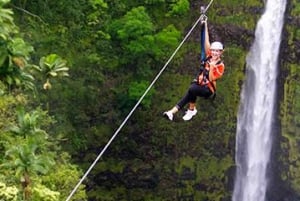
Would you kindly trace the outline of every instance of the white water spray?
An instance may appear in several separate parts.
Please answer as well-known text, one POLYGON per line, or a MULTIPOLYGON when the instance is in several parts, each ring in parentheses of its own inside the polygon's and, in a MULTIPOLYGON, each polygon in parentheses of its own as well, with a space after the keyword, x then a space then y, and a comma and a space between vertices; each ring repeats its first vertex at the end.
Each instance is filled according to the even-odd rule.
POLYGON ((286 5, 286 0, 267 0, 265 4, 265 12, 257 24, 255 35, 255 40, 247 57, 246 61, 247 65, 246 80, 243 86, 241 97, 241 103, 239 108, 236 143, 236 159, 237 169, 233 197, 232 201, 265 201, 268 179, 267 174, 272 144, 272 133, 273 113, 275 105, 276 86, 278 58, 284 14, 286 5))

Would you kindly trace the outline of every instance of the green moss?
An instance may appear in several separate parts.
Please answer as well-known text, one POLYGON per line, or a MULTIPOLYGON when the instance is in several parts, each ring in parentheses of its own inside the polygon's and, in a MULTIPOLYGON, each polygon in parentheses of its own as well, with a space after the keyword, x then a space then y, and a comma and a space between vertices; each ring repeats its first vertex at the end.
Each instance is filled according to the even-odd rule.
POLYGON ((248 7, 253 6, 259 6, 263 3, 259 0, 223 0, 219 2, 218 2, 216 6, 225 6, 229 7, 246 6, 248 7))
MULTIPOLYGON (((284 87, 283 100, 281 103, 281 111, 280 115, 281 119, 282 135, 285 139, 281 144, 281 148, 285 154, 286 152, 288 157, 281 157, 281 161, 288 167, 288 173, 284 174, 283 172, 281 176, 283 180, 288 182, 295 191, 299 192, 300 190, 299 186, 300 180, 300 162, 299 164, 300 156, 299 158, 300 152, 299 146, 300 138, 299 134, 300 132, 300 87, 297 79, 300 75, 299 64, 289 64, 286 66, 288 73, 288 75, 285 80, 284 87)), ((292 33, 291 35, 292 39, 294 36, 292 33)), ((294 48, 291 45, 290 48, 294 48)))
POLYGON ((300 192, 300 185, 299 187, 300 181, 300 173, 299 168, 300 170, 300 164, 299 159, 297 162, 296 160, 293 166, 290 166, 290 170, 289 171, 291 175, 290 176, 294 179, 291 179, 292 186, 293 188, 296 192, 300 192))
POLYGON ((192 170, 193 170, 196 164, 196 160, 193 158, 189 156, 184 157, 180 158, 179 163, 179 164, 175 169, 178 174, 181 174, 182 173, 184 168, 188 168, 192 170))
POLYGON ((114 159, 110 158, 108 159, 106 159, 105 163, 101 163, 97 164, 96 168, 94 168, 98 171, 96 172, 108 171, 116 173, 121 173, 123 170, 125 166, 125 162, 123 161, 118 161, 114 159))
POLYGON ((299 2, 296 1, 298 0, 293 0, 292 3, 293 7, 291 8, 293 8, 291 13, 292 13, 293 16, 299 16, 300 14, 300 6, 299 2))
POLYGON ((239 12, 241 13, 235 13, 231 15, 221 16, 216 16, 215 21, 219 24, 230 24, 245 28, 247 29, 254 30, 255 26, 256 26, 256 22, 257 18, 254 18, 253 15, 248 15, 248 16, 243 13, 244 11, 239 12))
POLYGON ((245 12, 245 10, 249 10, 249 8, 258 8, 263 7, 263 5, 261 1, 253 0, 255 1, 235 1, 225 0, 227 1, 222 1, 218 2, 218 4, 213 7, 215 11, 209 13, 208 15, 210 19, 218 24, 230 24, 245 28, 247 29, 254 30, 257 21, 260 15, 261 14, 255 14, 247 12, 245 12), (236 9, 236 8, 240 8, 241 9, 236 9))
POLYGON ((300 92, 300 85, 299 87, 298 82, 296 79, 300 73, 299 66, 295 64, 290 64, 289 67, 289 74, 284 85, 284 100, 282 104, 281 105, 281 115, 282 123, 284 130, 286 134, 290 133, 294 133, 296 128, 295 125, 298 125, 298 120, 299 122, 300 114, 296 111, 300 111, 300 100, 299 102, 300 95, 299 90, 300 92))
MULTIPOLYGON (((124 197, 126 194, 127 190, 123 187, 117 187, 112 190, 111 189, 107 189, 103 187, 99 186, 94 186, 93 189, 92 188, 90 192, 89 190, 89 197, 95 199, 93 200, 98 200, 113 201, 118 200, 118 196, 124 197)), ((124 199, 119 199, 122 200, 126 200, 124 199)))
POLYGON ((180 182, 185 186, 184 189, 180 189, 178 190, 180 194, 189 195, 194 195, 196 200, 201 200, 207 198, 210 200, 219 201, 226 196, 227 191, 224 185, 227 180, 225 172, 232 166, 233 162, 231 157, 229 156, 220 159, 211 155, 207 155, 206 157, 196 158, 189 156, 182 157, 179 159, 179 163, 175 170, 176 172, 182 180, 180 182))

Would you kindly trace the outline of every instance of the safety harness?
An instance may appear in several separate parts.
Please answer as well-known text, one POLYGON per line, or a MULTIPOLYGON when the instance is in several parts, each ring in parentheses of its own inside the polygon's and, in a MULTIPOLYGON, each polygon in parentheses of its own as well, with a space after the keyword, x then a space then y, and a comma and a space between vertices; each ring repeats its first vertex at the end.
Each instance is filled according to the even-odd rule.
MULTIPOLYGON (((201 62, 199 71, 197 76, 195 80, 194 78, 194 83, 195 81, 200 85, 206 85, 212 93, 212 95, 208 98, 212 98, 210 99, 214 100, 216 96, 216 88, 213 82, 209 80, 209 69, 208 71, 206 67, 210 67, 208 66, 210 65, 208 61, 211 59, 211 56, 206 57, 205 42, 205 26, 206 25, 202 24, 201 29, 201 62), (198 79, 201 77, 202 77, 202 79, 198 79)), ((219 61, 215 64, 218 65, 222 63, 221 59, 220 61, 219 61)), ((205 15, 204 14, 204 19, 208 18, 205 15)))
MULTIPOLYGON (((210 64, 207 62, 210 60, 211 56, 208 57, 201 61, 200 68, 197 77, 192 81, 202 86, 207 86, 212 93, 210 97, 208 97, 213 99, 211 100, 214 100, 216 96, 216 88, 213 82, 209 80, 209 70, 207 68, 210 64)), ((218 65, 222 63, 222 61, 220 60, 214 65, 218 65)))

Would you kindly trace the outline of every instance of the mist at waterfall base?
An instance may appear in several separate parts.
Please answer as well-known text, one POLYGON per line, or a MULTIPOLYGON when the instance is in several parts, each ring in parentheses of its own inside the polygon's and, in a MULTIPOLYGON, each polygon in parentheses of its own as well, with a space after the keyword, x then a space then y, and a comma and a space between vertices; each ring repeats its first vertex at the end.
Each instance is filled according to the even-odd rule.
POLYGON ((246 78, 242 90, 237 124, 236 143, 236 164, 237 168, 233 196, 232 201, 266 201, 266 194, 270 179, 268 174, 274 134, 274 120, 276 104, 276 93, 278 69, 278 60, 284 16, 286 4, 286 0, 268 0, 265 4, 265 11, 258 22, 255 32, 255 39, 246 60, 246 78))

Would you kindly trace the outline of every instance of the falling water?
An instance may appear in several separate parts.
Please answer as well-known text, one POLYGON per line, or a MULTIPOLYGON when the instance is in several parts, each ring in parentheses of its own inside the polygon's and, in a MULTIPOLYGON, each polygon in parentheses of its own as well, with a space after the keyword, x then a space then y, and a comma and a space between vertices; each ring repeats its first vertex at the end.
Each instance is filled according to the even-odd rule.
POLYGON ((286 0, 267 0, 265 3, 265 11, 260 20, 258 21, 255 33, 255 40, 248 55, 246 60, 247 66, 246 78, 241 95, 241 102, 238 117, 236 149, 236 159, 237 169, 233 197, 233 201, 265 201, 268 179, 267 174, 272 144, 272 127, 275 104, 277 70, 279 49, 281 40, 281 35, 286 4, 286 0))

